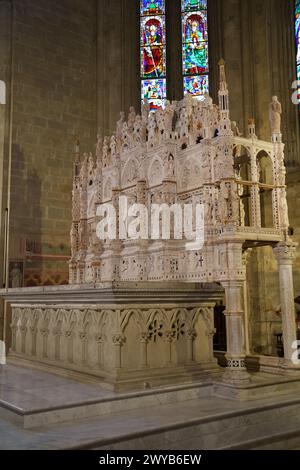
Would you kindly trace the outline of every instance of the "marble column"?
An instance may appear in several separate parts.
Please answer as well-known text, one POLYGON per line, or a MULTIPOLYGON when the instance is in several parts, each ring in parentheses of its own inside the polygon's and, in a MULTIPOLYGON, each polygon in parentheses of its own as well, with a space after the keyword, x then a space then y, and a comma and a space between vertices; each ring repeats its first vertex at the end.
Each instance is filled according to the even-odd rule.
POLYGON ((226 356, 227 362, 227 367, 224 376, 224 381, 231 383, 241 383, 249 381, 249 376, 246 369, 245 364, 244 336, 243 319, 243 292, 244 280, 230 280, 221 282, 225 289, 226 307, 225 315, 226 319, 227 345, 227 352, 226 356))
POLYGON ((273 249, 278 262, 279 273, 280 295, 283 335, 284 353, 284 366, 287 368, 296 368, 292 361, 293 354, 295 351, 294 344, 297 339, 295 310, 294 297, 293 274, 293 262, 296 256, 296 252, 297 244, 292 242, 281 242, 273 249))

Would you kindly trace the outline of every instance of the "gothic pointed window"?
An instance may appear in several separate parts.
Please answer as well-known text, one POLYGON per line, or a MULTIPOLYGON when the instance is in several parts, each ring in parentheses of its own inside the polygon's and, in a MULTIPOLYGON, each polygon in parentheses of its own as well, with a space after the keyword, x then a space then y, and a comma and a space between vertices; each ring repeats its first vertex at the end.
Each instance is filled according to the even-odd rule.
POLYGON ((297 70, 298 90, 298 99, 300 99, 300 0, 296 0, 295 5, 295 15, 296 19, 295 23, 296 39, 297 62, 297 70))
POLYGON ((182 50, 183 72, 183 76, 184 94, 189 93, 200 98, 209 91, 209 72, 208 49, 207 5, 207 0, 181 0, 182 26, 182 50))
POLYGON ((150 105, 150 110, 156 110, 161 108, 166 98, 166 37, 165 14, 165 0, 140 0, 140 44, 141 66, 141 91, 142 101, 146 98, 150 105))

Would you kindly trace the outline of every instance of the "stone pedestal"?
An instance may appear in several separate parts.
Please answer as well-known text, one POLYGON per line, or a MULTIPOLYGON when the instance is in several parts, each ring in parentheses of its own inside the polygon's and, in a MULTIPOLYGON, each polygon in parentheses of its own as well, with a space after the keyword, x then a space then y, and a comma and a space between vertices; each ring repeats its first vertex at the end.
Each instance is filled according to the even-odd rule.
POLYGON ((278 262, 280 290, 280 298, 282 321, 284 352, 284 367, 287 369, 294 369, 300 371, 300 367, 292 361, 296 350, 295 345, 297 340, 296 323, 294 297, 293 274, 293 262, 296 256, 296 252, 297 244, 292 242, 281 242, 273 249, 278 262))
POLYGON ((25 363, 47 370, 54 370, 69 376, 83 374, 88 377, 97 378, 116 390, 189 382, 202 377, 209 377, 211 372, 219 370, 213 355, 213 336, 214 332, 213 313, 214 305, 223 293, 218 288, 213 286, 194 284, 167 283, 162 286, 155 283, 124 283, 114 284, 108 283, 97 286, 63 286, 56 288, 38 288, 14 290, 8 290, 4 295, 12 310, 11 328, 12 334, 12 343, 9 354, 9 361, 16 363, 25 363))
POLYGON ((241 383, 249 381, 249 375, 246 370, 245 363, 244 337, 243 324, 243 316, 242 297, 244 281, 227 281, 222 283, 225 289, 226 303, 226 310, 225 314, 226 318, 227 344, 227 352, 226 356, 227 362, 227 367, 224 376, 224 381, 232 383, 241 383))

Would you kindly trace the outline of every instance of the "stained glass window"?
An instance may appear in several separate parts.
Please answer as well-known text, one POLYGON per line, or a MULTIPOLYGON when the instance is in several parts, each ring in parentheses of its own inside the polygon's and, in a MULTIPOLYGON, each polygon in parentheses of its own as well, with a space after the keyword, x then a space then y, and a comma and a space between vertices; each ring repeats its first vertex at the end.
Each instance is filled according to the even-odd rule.
POLYGON ((207 12, 207 0, 182 0, 182 50, 183 62, 184 90, 185 94, 189 93, 200 98, 209 91, 209 80, 208 41, 207 12))
POLYGON ((142 101, 147 98, 150 104, 150 109, 155 110, 162 107, 166 96, 166 42, 165 19, 165 0, 140 0, 140 35, 141 75, 141 89, 142 101))
MULTIPOLYGON (((300 0, 296 0, 295 4, 296 20, 295 29, 296 27, 296 40, 297 60, 297 79, 299 84, 300 78, 300 0)), ((298 98, 300 104, 300 85, 298 85, 298 98)))

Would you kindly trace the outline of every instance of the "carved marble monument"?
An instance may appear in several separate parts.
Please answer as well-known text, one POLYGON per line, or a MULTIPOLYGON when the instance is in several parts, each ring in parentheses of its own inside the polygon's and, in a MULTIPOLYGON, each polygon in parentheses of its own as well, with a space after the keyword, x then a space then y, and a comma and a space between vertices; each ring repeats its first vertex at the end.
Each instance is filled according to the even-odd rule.
POLYGON ((256 137, 254 120, 250 118, 247 138, 242 136, 236 124, 230 120, 229 95, 226 80, 225 63, 220 61, 219 105, 214 105, 209 95, 198 101, 188 95, 180 102, 166 102, 164 109, 150 113, 146 101, 139 116, 131 107, 127 121, 122 111, 114 136, 103 138, 99 135, 95 155, 81 155, 78 144, 75 152, 73 190, 73 219, 71 231, 70 289, 59 290, 59 305, 50 305, 56 295, 48 292, 45 299, 37 294, 33 304, 25 305, 20 300, 12 303, 12 356, 36 359, 44 364, 103 377, 117 387, 122 383, 159 383, 176 376, 179 381, 187 372, 191 376, 202 370, 211 371, 216 368, 212 350, 214 304, 221 293, 215 286, 220 285, 225 293, 227 338, 227 368, 223 379, 233 384, 247 382, 249 378, 245 365, 245 333, 243 292, 246 280, 245 262, 247 250, 264 245, 272 246, 278 259, 285 357, 282 366, 285 370, 295 369, 291 361, 292 344, 296 337, 293 298, 292 264, 295 253, 295 245, 290 238, 285 183, 284 146, 282 142, 280 124, 281 105, 275 96, 270 105, 271 141, 263 141, 256 137), (203 205, 204 209, 204 244, 193 248, 183 239, 153 239, 145 236, 135 239, 121 235, 118 223, 123 216, 120 207, 120 196, 126 196, 130 203, 145 207, 151 213, 151 204, 203 205), (116 214, 116 239, 99 239, 97 232, 102 207, 111 204, 116 214), (267 223, 262 219, 261 190, 272 192, 272 221, 267 223), (271 181, 262 180, 261 158, 266 159, 270 167, 271 181), (162 296, 160 289, 170 282, 172 287, 162 296), (184 283, 178 300, 174 292, 184 283), (194 283, 198 283, 198 297, 195 292, 194 283), (108 299, 104 286, 110 286, 108 299))

